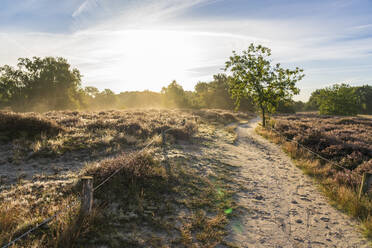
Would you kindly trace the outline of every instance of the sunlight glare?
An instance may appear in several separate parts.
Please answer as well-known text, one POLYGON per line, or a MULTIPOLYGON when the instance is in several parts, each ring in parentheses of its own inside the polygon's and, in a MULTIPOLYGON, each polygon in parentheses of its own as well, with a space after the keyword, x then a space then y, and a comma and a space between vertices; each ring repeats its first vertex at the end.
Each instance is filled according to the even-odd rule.
POLYGON ((119 74, 123 73, 128 82, 141 82, 141 86, 150 89, 156 89, 152 84, 158 83, 159 81, 163 81, 163 85, 170 83, 173 79, 181 80, 187 78, 187 70, 184 68, 192 68, 198 53, 198 48, 193 37, 182 32, 170 31, 148 30, 131 30, 127 31, 114 33, 109 43, 111 48, 117 52, 116 61, 113 61, 113 69, 119 74))

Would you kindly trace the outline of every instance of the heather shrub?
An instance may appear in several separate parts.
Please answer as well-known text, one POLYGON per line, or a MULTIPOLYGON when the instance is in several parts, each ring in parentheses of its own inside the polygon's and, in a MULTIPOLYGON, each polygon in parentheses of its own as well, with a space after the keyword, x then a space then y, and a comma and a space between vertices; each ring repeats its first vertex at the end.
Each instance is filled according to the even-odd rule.
POLYGON ((57 135, 58 133, 63 131, 64 129, 60 126, 53 120, 49 120, 35 113, 22 114, 18 114, 11 112, 0 112, 0 134, 3 140, 9 140, 20 137, 33 138, 40 136, 43 134, 49 136, 57 135))
POLYGON ((201 117, 204 120, 208 122, 212 122, 224 124, 229 124, 235 122, 237 122, 242 119, 250 119, 256 116, 252 113, 242 112, 234 112, 216 109, 201 109, 203 110, 192 111, 193 115, 201 117))
POLYGON ((130 183, 140 180, 146 180, 152 173, 152 167, 155 163, 152 157, 144 152, 139 153, 134 153, 126 154, 128 153, 123 153, 113 158, 106 159, 98 164, 94 164, 84 170, 83 174, 86 175, 93 176, 96 183, 101 182, 109 176, 115 171, 120 168, 122 168, 117 175, 120 179, 130 183))
MULTIPOLYGON (((354 187, 360 183, 360 175, 365 172, 371 169, 372 149, 372 120, 358 117, 338 117, 322 116, 310 114, 298 114, 296 115, 284 115, 276 116, 274 125, 277 130, 289 139, 293 139, 302 144, 326 158, 350 170, 351 171, 340 171, 335 173, 331 173, 325 176, 334 178, 338 183, 348 185, 354 187)), ((334 169, 340 170, 338 167, 334 169)))

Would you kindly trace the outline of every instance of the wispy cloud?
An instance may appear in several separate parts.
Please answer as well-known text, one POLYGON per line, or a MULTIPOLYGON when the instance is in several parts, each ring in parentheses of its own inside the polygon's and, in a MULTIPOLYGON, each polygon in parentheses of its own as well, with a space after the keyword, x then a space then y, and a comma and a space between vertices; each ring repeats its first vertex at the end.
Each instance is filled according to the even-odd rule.
POLYGON ((96 0, 86 0, 72 13, 72 17, 77 17, 83 13, 83 12, 88 11, 90 10, 98 7, 98 1, 96 0))
MULTIPOLYGON (((84 85, 92 85, 102 89, 108 87, 116 91, 149 89, 157 90, 174 79, 178 80, 188 89, 192 89, 197 80, 210 80, 213 74, 218 73, 232 50, 240 51, 248 46, 250 42, 260 43, 272 48, 274 61, 284 63, 285 66, 299 66, 305 68, 306 78, 299 84, 304 90, 301 98, 307 97, 314 88, 320 87, 328 82, 335 82, 350 79, 350 83, 367 82, 372 77, 371 66, 372 37, 365 36, 371 26, 367 22, 356 21, 351 23, 347 20, 327 21, 322 18, 317 19, 307 16, 297 19, 255 18, 247 16, 243 17, 193 16, 186 15, 190 10, 209 4, 213 5, 216 1, 206 0, 145 0, 141 1, 95 0, 86 0, 69 7, 75 29, 73 33, 29 32, 0 34, 0 46, 8 48, 0 50, 0 64, 15 64, 16 58, 26 56, 64 56, 82 71, 84 85), (86 22, 83 28, 78 24, 86 22), (345 39, 351 36, 355 39, 345 39)), ((229 0, 225 4, 232 4, 229 0)), ((218 1, 220 5, 224 1, 218 1)))

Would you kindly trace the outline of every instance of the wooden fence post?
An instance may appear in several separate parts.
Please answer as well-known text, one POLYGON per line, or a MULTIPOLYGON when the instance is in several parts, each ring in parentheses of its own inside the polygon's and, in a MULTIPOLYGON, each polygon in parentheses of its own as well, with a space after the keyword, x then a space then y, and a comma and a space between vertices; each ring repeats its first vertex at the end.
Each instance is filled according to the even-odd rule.
POLYGON ((92 209, 93 203, 93 177, 89 176, 85 176, 81 178, 83 186, 83 189, 81 199, 81 211, 83 215, 86 215, 90 213, 92 209))
POLYGON ((164 146, 166 142, 166 139, 165 132, 163 129, 161 132, 162 141, 162 145, 164 146))
POLYGON ((370 173, 363 173, 360 187, 359 192, 358 199, 360 200, 363 194, 364 194, 371 188, 372 184, 372 174, 370 173))

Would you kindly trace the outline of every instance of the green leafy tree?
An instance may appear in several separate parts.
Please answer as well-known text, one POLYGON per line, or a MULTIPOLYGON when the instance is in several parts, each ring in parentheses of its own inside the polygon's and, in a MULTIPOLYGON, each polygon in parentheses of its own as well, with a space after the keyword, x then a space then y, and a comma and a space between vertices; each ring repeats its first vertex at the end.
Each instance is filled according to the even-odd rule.
POLYGON ((101 92, 96 94, 95 98, 94 99, 95 105, 97 109, 102 109, 115 108, 116 106, 117 101, 117 97, 115 93, 111 90, 109 89, 105 89, 101 92))
POLYGON ((203 82, 199 82, 195 87, 195 92, 197 96, 200 107, 206 108, 233 109, 234 103, 229 93, 229 86, 228 82, 229 78, 226 74, 218 74, 213 76, 214 80, 208 83, 203 82))
POLYGON ((360 98, 360 112, 358 113, 365 114, 372 114, 372 86, 368 85, 363 85, 365 86, 357 87, 356 88, 356 93, 360 98))
POLYGON ((308 101, 305 105, 305 110, 310 111, 318 111, 320 106, 319 98, 321 91, 321 89, 318 89, 313 92, 312 92, 310 97, 308 101))
POLYGON ((154 92, 147 90, 143 91, 121 92, 118 96, 118 106, 121 108, 148 108, 161 107, 162 105, 162 94, 158 92, 154 92))
POLYGON ((161 93, 163 94, 164 98, 164 105, 167 107, 186 108, 190 106, 186 93, 180 84, 179 84, 175 81, 174 81, 166 87, 163 87, 161 93))
MULTIPOLYGON (((197 107, 204 108, 212 108, 227 109, 231 110, 234 109, 234 101, 231 97, 229 90, 229 82, 232 78, 224 74, 218 74, 213 76, 214 80, 208 83, 202 82, 197 83, 195 87, 195 91, 197 107)), ((248 111, 253 111, 254 109, 251 99, 242 99, 240 103, 239 110, 248 111)))
POLYGON ((276 111, 279 113, 293 113, 300 112, 305 110, 305 103, 301 101, 297 101, 292 100, 288 101, 280 102, 278 106, 276 111))
POLYGON ((232 77, 230 81, 230 92, 236 101, 235 103, 238 108, 241 100, 242 99, 250 97, 260 110, 262 115, 262 125, 266 126, 266 115, 269 113, 274 113, 280 102, 290 100, 294 95, 299 94, 299 90, 296 86, 296 83, 304 77, 303 70, 298 68, 294 70, 284 69, 279 64, 273 65, 270 59, 271 54, 271 50, 261 45, 256 46, 252 43, 247 50, 243 51, 242 55, 237 54, 234 50, 233 54, 226 63, 225 70, 230 70, 232 74, 232 77))
POLYGON ((211 92, 211 96, 209 100, 209 103, 211 108, 227 109, 232 109, 234 105, 234 102, 233 102, 229 93, 229 77, 225 74, 218 74, 213 76, 214 80, 208 84, 211 92))
POLYGON ((84 92, 85 90, 86 94, 93 98, 94 98, 100 93, 98 89, 96 87, 88 86, 86 88, 85 86, 84 92))
POLYGON ((57 58, 51 57, 42 58, 36 57, 30 58, 20 58, 16 67, 14 68, 7 65, 0 67, 0 93, 5 103, 13 109, 17 111, 23 111, 38 110, 42 111, 47 110, 74 109, 79 107, 79 91, 81 84, 81 76, 79 70, 71 68, 66 59, 58 57, 57 58))
POLYGON ((356 115, 360 109, 360 98, 357 93, 355 88, 349 85, 345 84, 336 84, 331 87, 329 87, 319 90, 319 95, 317 101, 319 104, 319 108, 320 114, 325 115, 356 115))

